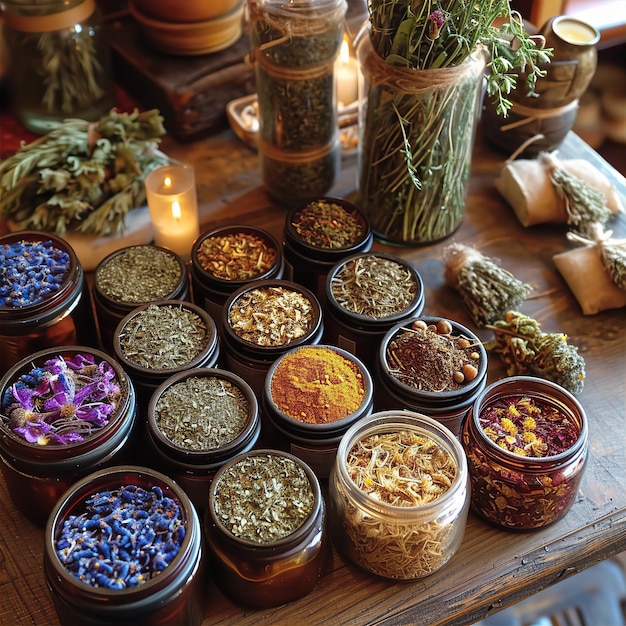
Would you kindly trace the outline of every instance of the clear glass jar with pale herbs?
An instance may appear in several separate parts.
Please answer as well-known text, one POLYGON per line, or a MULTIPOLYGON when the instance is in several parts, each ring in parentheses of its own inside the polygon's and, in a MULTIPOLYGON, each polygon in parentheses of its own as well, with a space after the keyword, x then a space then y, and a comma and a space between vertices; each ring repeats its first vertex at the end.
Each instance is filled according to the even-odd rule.
POLYGON ((103 31, 101 14, 94 0, 3 0, 4 32, 8 60, 7 77, 14 109, 22 124, 33 133, 44 134, 50 130, 53 124, 68 118, 77 118, 94 121, 109 111, 116 104, 110 57, 110 50, 103 31))
POLYGON ((334 184, 341 164, 341 150, 339 137, 334 66, 342 41, 344 18, 347 8, 346 0, 296 0, 286 3, 282 0, 247 0, 252 23, 251 34, 252 57, 255 63, 259 113, 259 132, 258 143, 263 181, 270 195, 281 204, 294 206, 326 194, 334 184))

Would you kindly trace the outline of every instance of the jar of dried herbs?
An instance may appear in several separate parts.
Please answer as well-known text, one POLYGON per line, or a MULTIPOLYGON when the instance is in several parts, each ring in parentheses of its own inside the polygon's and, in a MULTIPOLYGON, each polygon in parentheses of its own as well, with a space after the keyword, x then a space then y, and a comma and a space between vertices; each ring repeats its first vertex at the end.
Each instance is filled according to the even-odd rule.
POLYGON ((334 66, 342 42, 344 18, 347 8, 347 0, 296 0, 286 3, 281 0, 248 0, 251 22, 251 57, 255 65, 259 115, 259 131, 258 144, 263 180, 268 191, 278 202, 291 206, 322 196, 329 191, 336 179, 341 163, 334 66))
POLYGON ((330 270, 326 279, 325 292, 325 328, 324 341, 342 348, 356 355, 373 373, 376 363, 376 356, 381 342, 386 332, 397 323, 421 313, 424 306, 424 291, 422 279, 416 268, 404 259, 381 252, 362 252, 350 256, 334 265, 330 270))
POLYGON ((258 398, 262 396, 267 372, 274 361, 290 349, 304 345, 314 345, 320 342, 324 330, 321 306, 314 294, 303 286, 281 279, 268 279, 255 282, 238 290, 230 296, 225 304, 222 316, 221 335, 224 361, 226 368, 241 376, 251 386, 258 398))
POLYGON ((342 438, 329 482, 329 509, 330 531, 336 548, 349 561, 378 576, 398 580, 411 580, 426 577, 443 567, 454 556, 463 539, 470 500, 466 458, 461 445, 451 431, 433 419, 412 411, 393 410, 375 413, 354 424, 342 438))
POLYGON ((69 118, 78 118, 95 122, 115 105, 115 92, 111 69, 110 50, 103 29, 101 15, 95 0, 3 0, 4 34, 8 59, 7 76, 14 109, 23 125, 32 132, 45 135, 55 124, 69 118))
POLYGON ((144 414, 152 394, 161 383, 177 373, 199 367, 214 367, 219 357, 219 348, 217 326, 207 312, 190 302, 164 300, 151 302, 135 309, 121 320, 114 334, 113 349, 115 356, 132 379, 136 390, 139 412, 144 414))
POLYGON ((151 245, 138 245, 123 248, 110 254, 99 263, 95 271, 92 293, 99 326, 101 341, 104 349, 112 353, 116 328, 122 319, 137 307, 158 300, 176 300, 184 301, 189 299, 189 280, 187 270, 183 261, 179 255, 163 247, 151 245))
POLYGON ((262 403, 268 424, 274 431, 278 447, 285 449, 305 461, 315 472, 319 478, 328 478, 341 437, 354 422, 371 413, 373 404, 373 383, 367 368, 352 354, 334 346, 316 345, 294 348, 277 359, 269 370, 264 388, 262 403))
POLYGON ((330 562, 330 542, 327 536, 325 506, 318 480, 312 470, 302 461, 289 453, 268 449, 259 449, 240 455, 227 463, 217 473, 209 491, 205 532, 212 558, 216 581, 224 593, 236 604, 255 609, 278 606, 304 596, 314 588, 330 562))
POLYGON ((225 463, 239 454, 246 452, 256 444, 261 429, 257 398, 248 384, 238 376, 226 370, 202 367, 188 370, 171 376, 156 389, 149 403, 147 421, 149 446, 151 450, 151 464, 176 480, 187 493, 201 515, 206 509, 208 488, 217 470, 225 463))
POLYGON ((120 465, 90 474, 73 485, 54 507, 45 530, 43 550, 43 567, 59 622, 64 626, 87 624, 94 626, 129 625, 200 626, 205 615, 207 561, 202 544, 202 531, 198 515, 184 491, 167 476, 148 468, 134 465, 120 465))
POLYGON ((585 468, 588 454, 588 424, 585 410, 572 394, 555 383, 537 377, 513 376, 493 383, 478 397, 463 424, 461 439, 468 461, 472 494, 471 499, 473 509, 491 524, 510 530, 530 530, 542 528, 562 518, 575 501, 585 468))
POLYGON ((81 346, 63 346, 34 353, 14 365, 0 381, 0 447, 1 467, 10 497, 18 510, 35 523, 43 525, 61 495, 76 481, 89 473, 128 459, 135 441, 134 427, 136 415, 135 392, 131 381, 118 363, 99 350, 81 346))
POLYGON ((305 286, 313 291, 321 301, 325 298, 326 277, 329 271, 336 263, 357 252, 367 252, 372 248, 373 236, 367 221, 355 204, 343 199, 325 197, 314 200, 303 206, 291 210, 285 221, 284 232, 285 277, 305 286))
POLYGON ((217 227, 202 234, 194 243, 191 253, 191 276, 194 302, 205 309, 216 320, 220 320, 224 303, 233 292, 253 281, 274 278, 278 279, 283 278, 283 268, 284 264, 282 247, 271 234, 263 229, 245 225, 217 227))
POLYGON ((22 231, 0 237, 0 375, 23 358, 46 348, 69 345, 99 345, 94 331, 94 321, 90 296, 82 266, 71 246, 64 240, 54 235, 37 231, 22 231))
POLYGON ((457 437, 460 433, 462 420, 486 385, 488 360, 486 351, 480 339, 466 327, 455 321, 439 317, 421 316, 397 324, 386 333, 379 348, 375 372, 376 390, 375 402, 377 410, 393 409, 400 406, 429 415, 450 429, 457 437))

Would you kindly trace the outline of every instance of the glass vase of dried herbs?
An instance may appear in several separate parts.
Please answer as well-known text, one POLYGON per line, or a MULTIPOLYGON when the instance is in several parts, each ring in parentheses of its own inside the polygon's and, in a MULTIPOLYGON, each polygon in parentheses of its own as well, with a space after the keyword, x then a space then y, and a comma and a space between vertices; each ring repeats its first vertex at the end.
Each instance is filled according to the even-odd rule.
POLYGON ((94 121, 109 111, 116 104, 110 57, 110 50, 103 31, 100 12, 94 0, 4 0, 4 33, 8 55, 7 75, 15 111, 26 128, 37 134, 45 134, 58 122, 71 118, 77 118, 94 121))
POLYGON ((588 454, 588 421, 585 410, 570 392, 553 382, 530 376, 514 376, 491 383, 477 399, 464 421, 461 436, 461 442, 467 456, 471 489, 471 507, 484 519, 497 526, 508 530, 525 531, 542 528, 562 518, 574 504, 586 465, 588 454))
POLYGON ((393 410, 375 413, 358 421, 346 433, 340 442, 334 467, 329 480, 329 528, 336 548, 346 559, 373 574, 393 580, 414 580, 426 577, 440 569, 455 555, 463 539, 470 502, 467 463, 462 447, 451 431, 431 418, 412 411, 393 410))
POLYGON ((309 0, 294 0, 286 4, 281 0, 249 0, 248 4, 252 21, 251 35, 252 55, 255 64, 259 114, 259 133, 258 142, 263 180, 268 191, 278 202, 290 206, 324 195, 334 184, 340 165, 341 156, 338 125, 334 65, 342 41, 344 16, 348 7, 345 0, 320 0, 314 3, 309 0))

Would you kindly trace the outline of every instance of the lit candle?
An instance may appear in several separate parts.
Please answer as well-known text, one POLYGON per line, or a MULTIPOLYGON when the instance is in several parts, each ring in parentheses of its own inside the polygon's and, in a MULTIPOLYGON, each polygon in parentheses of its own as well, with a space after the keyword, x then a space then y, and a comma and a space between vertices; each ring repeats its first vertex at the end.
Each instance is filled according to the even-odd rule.
POLYGON ((192 245, 199 234, 199 224, 194 172, 192 168, 185 165, 169 165, 154 169, 147 176, 145 182, 146 194, 149 211, 153 227, 154 239, 155 244, 169 249, 186 259, 190 257, 192 245))
POLYGON ((350 50, 348 41, 344 38, 337 61, 335 65, 335 77, 337 93, 337 98, 339 106, 347 106, 358 99, 358 65, 356 59, 350 55, 350 50))

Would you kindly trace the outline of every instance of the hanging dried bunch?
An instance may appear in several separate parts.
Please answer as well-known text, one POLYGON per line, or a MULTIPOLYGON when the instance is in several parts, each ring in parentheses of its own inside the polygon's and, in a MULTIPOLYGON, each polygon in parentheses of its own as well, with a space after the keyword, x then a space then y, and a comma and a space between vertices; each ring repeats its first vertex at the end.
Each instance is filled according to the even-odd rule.
POLYGON ((477 325, 484 326, 502 318, 506 312, 516 308, 529 294, 532 290, 531 286, 520 281, 508 271, 502 268, 492 259, 485 256, 475 249, 462 244, 455 243, 446 247, 443 252, 445 264, 445 274, 447 282, 461 294, 465 308, 477 325))
POLYGON ((562 333, 546 333, 541 331, 540 325, 537 321, 518 312, 509 311, 503 319, 485 327, 494 331, 495 341, 486 345, 487 349, 496 351, 508 366, 507 372, 508 376, 519 375, 531 375, 546 379, 556 383, 573 393, 580 393, 583 388, 585 373, 585 362, 576 347, 567 343, 567 336, 562 333))
POLYGON ((31 229, 52 232, 62 236, 69 230, 105 235, 123 231, 126 213, 145 204, 144 176, 153 168, 170 162, 168 157, 157 149, 158 139, 165 134, 163 119, 157 110, 141 112, 135 111, 129 114, 113 111, 94 123, 76 119, 71 119, 57 125, 46 135, 21 147, 17 153, 0 164, 0 196, 2 200, 0 211, 20 229, 31 229))
POLYGON ((603 224, 611 217, 612 213, 606 203, 605 195, 568 171, 553 153, 541 153, 539 158, 544 166, 557 193, 564 203, 567 214, 567 223, 580 231, 584 231, 591 223, 599 223, 603 224))

